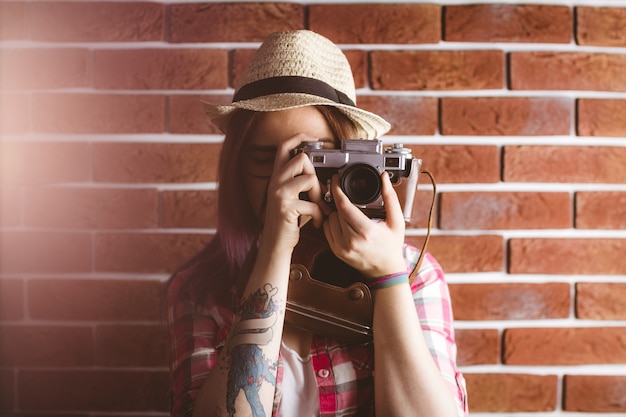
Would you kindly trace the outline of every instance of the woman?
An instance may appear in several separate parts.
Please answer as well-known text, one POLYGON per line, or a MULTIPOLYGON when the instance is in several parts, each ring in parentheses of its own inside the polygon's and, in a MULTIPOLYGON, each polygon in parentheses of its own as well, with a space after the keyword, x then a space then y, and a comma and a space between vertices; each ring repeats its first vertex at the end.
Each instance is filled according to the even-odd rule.
POLYGON ((263 43, 239 82, 231 106, 206 105, 208 115, 226 134, 220 160, 217 234, 207 247, 173 275, 168 288, 168 320, 172 359, 172 416, 241 415, 272 416, 454 416, 467 414, 465 384, 455 364, 456 353, 448 291, 439 265, 427 254, 417 279, 409 283, 407 271, 414 263, 416 251, 403 243, 405 218, 386 171, 381 176, 386 220, 374 221, 349 201, 334 175, 331 184, 320 184, 308 155, 291 152, 303 142, 321 141, 324 147, 337 148, 340 139, 354 138, 375 139, 389 131, 389 124, 380 117, 355 107, 354 83, 349 65, 341 50, 321 35, 305 30, 273 34, 263 43), (353 343, 311 332, 284 321, 292 257, 306 221, 322 231, 334 255, 361 275, 373 294, 373 342, 353 343), (333 208, 321 199, 329 190, 335 200, 333 208))

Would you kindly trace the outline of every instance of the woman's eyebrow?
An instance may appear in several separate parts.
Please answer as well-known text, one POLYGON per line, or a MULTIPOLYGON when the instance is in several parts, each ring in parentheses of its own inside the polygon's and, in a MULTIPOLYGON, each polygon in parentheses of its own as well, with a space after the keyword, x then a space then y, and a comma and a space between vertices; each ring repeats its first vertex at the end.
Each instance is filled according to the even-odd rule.
POLYGON ((277 150, 277 146, 271 145, 250 145, 249 149, 253 151, 266 152, 276 152, 277 150))
MULTIPOLYGON (((266 152, 276 152, 278 148, 278 146, 274 145, 249 145, 249 150, 251 151, 266 152)), ((336 141, 335 139, 331 138, 320 138, 319 141, 321 142, 330 144, 335 145, 336 141)))

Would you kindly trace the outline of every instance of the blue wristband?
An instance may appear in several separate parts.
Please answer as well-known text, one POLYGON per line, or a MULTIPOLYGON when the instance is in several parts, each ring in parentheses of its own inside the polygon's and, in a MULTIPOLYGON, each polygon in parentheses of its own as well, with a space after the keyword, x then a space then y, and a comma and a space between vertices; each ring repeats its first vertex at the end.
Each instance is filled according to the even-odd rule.
POLYGON ((391 287, 397 285, 403 284, 409 282, 409 277, 407 272, 400 272, 396 273, 379 277, 367 284, 370 290, 373 291, 380 289, 391 287))

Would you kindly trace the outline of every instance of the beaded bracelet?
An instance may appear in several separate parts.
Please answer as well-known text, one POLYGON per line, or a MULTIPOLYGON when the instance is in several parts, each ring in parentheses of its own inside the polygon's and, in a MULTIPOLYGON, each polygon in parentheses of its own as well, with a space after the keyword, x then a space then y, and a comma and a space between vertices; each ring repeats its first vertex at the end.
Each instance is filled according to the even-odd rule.
POLYGON ((410 282, 409 281, 408 273, 405 271, 396 273, 379 277, 367 284, 370 290, 372 291, 406 283, 410 282))

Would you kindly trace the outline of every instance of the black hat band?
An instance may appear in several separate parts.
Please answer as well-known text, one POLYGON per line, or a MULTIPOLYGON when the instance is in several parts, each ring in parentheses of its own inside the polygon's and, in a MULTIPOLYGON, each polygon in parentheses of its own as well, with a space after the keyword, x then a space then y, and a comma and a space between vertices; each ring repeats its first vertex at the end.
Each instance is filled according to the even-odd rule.
POLYGON ((344 93, 340 92, 321 80, 307 77, 295 76, 280 76, 267 78, 252 82, 241 87, 236 93, 233 98, 233 103, 239 101, 248 100, 260 97, 274 94, 291 93, 301 93, 313 95, 327 99, 339 104, 352 106, 356 106, 355 102, 344 93))

